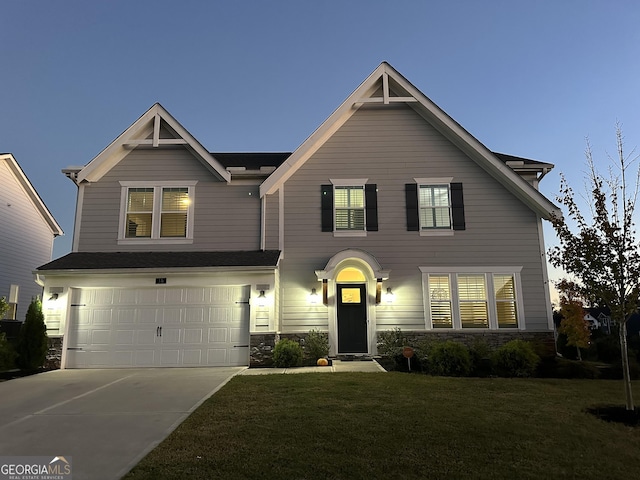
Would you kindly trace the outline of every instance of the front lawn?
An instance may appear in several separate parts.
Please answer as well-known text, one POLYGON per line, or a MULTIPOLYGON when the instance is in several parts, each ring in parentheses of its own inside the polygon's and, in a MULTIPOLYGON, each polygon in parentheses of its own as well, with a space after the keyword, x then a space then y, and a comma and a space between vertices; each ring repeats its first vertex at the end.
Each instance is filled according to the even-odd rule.
MULTIPOLYGON (((632 479, 640 470, 640 429, 602 421, 584 411, 595 404, 621 404, 624 399, 622 381, 588 380, 448 378, 396 373, 380 374, 348 373, 316 374, 238 376, 206 402, 124 478, 131 479, 194 478, 211 479, 418 479, 632 479)), ((634 388, 636 399, 640 400, 640 388, 634 388)))

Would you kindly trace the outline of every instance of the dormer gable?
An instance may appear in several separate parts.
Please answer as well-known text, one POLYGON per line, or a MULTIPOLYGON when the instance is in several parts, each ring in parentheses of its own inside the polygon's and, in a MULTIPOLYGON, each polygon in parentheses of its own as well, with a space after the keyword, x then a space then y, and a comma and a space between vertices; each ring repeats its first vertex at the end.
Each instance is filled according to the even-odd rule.
POLYGON ((231 175, 219 161, 210 153, 160 104, 156 103, 127 129, 85 166, 80 168, 72 168, 63 170, 75 183, 79 184, 85 182, 93 183, 99 180, 116 165, 133 149, 148 149, 186 148, 217 178, 228 183, 231 179, 231 175))

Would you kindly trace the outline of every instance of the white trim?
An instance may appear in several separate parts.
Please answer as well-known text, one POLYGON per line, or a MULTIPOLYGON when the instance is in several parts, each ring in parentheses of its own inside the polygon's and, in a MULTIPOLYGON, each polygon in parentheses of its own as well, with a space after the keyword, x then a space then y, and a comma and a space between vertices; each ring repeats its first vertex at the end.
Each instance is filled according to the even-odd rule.
POLYGON ((421 230, 419 230, 419 235, 422 236, 454 236, 454 230, 452 229, 446 229, 442 228, 444 229, 421 230))
POLYGON ((523 298, 521 276, 522 266, 452 267, 430 267, 418 267, 422 273, 423 300, 425 320, 425 328, 428 330, 445 332, 450 331, 468 331, 472 332, 501 331, 524 331, 526 323, 523 298), (460 314, 460 306, 457 277, 462 274, 479 274, 485 277, 485 292, 487 296, 488 328, 462 328, 460 314), (429 293, 429 277, 431 275, 448 275, 451 295, 452 328, 434 328, 431 321, 431 303, 429 293), (513 275, 515 286, 516 303, 518 326, 513 328, 498 328, 497 309, 495 297, 493 274, 505 275, 513 275))
POLYGON ((365 230, 334 230, 333 235, 335 237, 366 237, 367 235, 367 231, 365 230))
POLYGON ((72 243, 72 252, 79 252, 79 246, 81 227, 82 214, 84 201, 84 196, 86 184, 77 184, 77 197, 75 215, 74 229, 72 243))
POLYGON ((78 184, 82 182, 95 182, 99 180, 125 157, 131 150, 131 146, 140 145, 148 145, 152 148, 161 148, 165 144, 173 145, 180 144, 188 148, 208 169, 214 175, 219 179, 228 183, 231 181, 231 174, 174 118, 160 104, 156 103, 78 172, 75 181, 78 184), (177 133, 178 139, 159 139, 160 119, 177 133), (153 132, 153 139, 145 138, 153 132))
POLYGON ((454 177, 430 177, 428 178, 414 178, 414 181, 419 185, 434 185, 445 184, 450 185, 453 181, 454 177))
POLYGON ((117 241, 118 245, 137 245, 152 244, 156 245, 167 244, 189 244, 193 243, 193 232, 195 204, 195 187, 198 181, 142 181, 138 182, 134 181, 120 181, 121 191, 120 211, 117 241), (126 237, 125 232, 128 192, 130 188, 154 188, 154 197, 152 215, 151 237, 132 238, 126 237), (191 200, 188 206, 187 213, 187 221, 185 237, 160 237, 162 205, 162 192, 164 188, 188 188, 188 195, 191 200))
POLYGON ((368 182, 368 178, 360 179, 344 179, 340 178, 342 179, 330 179, 330 182, 335 186, 363 186, 368 182))
POLYGON ((267 197, 265 196, 260 198, 260 210, 261 214, 260 223, 260 247, 262 251, 266 249, 266 204, 267 197))
POLYGON ((0 161, 5 161, 9 170, 13 175, 39 214, 50 229, 53 237, 59 236, 65 234, 27 177, 15 158, 10 152, 6 154, 0 154, 0 161))
MULTIPOLYGON (((509 167, 499 160, 495 155, 414 86, 388 63, 383 61, 356 89, 274 172, 260 185, 260 196, 272 193, 289 178, 358 110, 360 104, 367 101, 378 89, 385 75, 392 78, 398 94, 407 96, 418 101, 412 103, 403 98, 397 99, 408 104, 429 123, 512 193, 539 215, 546 219, 554 215, 562 216, 561 210, 509 167)), ((374 100, 384 103, 384 97, 374 100)), ((398 97, 389 97, 390 102, 398 97)))
POLYGON ((285 204, 284 197, 285 193, 285 188, 284 184, 279 187, 279 195, 278 199, 279 201, 278 205, 279 213, 278 236, 279 244, 279 249, 281 252, 281 258, 284 258, 285 246, 285 241, 284 237, 285 227, 284 208, 285 204))
POLYGON ((548 269, 547 257, 544 238, 542 220, 539 216, 537 219, 539 242, 540 247, 543 282, 547 316, 548 322, 548 328, 554 331, 553 312, 550 289, 551 286, 549 278, 548 269))

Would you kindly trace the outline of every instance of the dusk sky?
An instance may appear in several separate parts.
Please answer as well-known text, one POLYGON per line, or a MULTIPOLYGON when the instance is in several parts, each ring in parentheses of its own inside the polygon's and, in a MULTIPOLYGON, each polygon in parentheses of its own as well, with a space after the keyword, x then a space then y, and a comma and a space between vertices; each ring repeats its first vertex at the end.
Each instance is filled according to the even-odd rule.
MULTIPOLYGON (((583 191, 585 137, 589 138, 601 170, 608 169, 608 154, 615 155, 615 122, 621 122, 629 152, 640 143, 640 2, 634 0, 346 1, 170 1, 27 1, 0 1, 0 56, 2 76, 0 83, 0 152, 13 154, 66 234, 55 241, 54 259, 71 251, 76 186, 60 172, 65 166, 86 164, 156 102, 160 103, 210 151, 294 151, 381 62, 385 60, 491 150, 556 164, 555 169, 542 181, 541 192, 554 200, 562 171, 577 191, 583 191)), ((547 247, 555 241, 550 224, 545 224, 547 247)))

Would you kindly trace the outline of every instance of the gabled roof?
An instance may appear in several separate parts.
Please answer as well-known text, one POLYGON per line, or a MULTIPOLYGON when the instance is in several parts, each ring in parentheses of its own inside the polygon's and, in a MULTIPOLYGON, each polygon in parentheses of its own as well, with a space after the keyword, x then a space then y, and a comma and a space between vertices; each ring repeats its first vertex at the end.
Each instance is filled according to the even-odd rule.
POLYGON ((25 192, 27 196, 50 229, 54 237, 65 234, 64 233, 61 228, 23 171, 11 153, 4 154, 0 154, 0 161, 5 162, 12 173, 25 192))
POLYGON ((108 146, 86 165, 73 174, 73 178, 76 183, 97 181, 119 162, 134 148, 157 148, 182 146, 188 149, 218 178, 229 183, 231 176, 222 165, 163 107, 157 102, 108 146), (167 138, 166 132, 169 132, 171 138, 167 138))
POLYGON ((182 252, 74 252, 52 261, 37 268, 38 271, 77 270, 85 272, 91 270, 140 269, 212 268, 219 267, 231 268, 236 267, 247 267, 258 268, 262 267, 275 268, 279 262, 280 250, 266 250, 264 251, 228 251, 200 252, 196 251, 182 252))
POLYGON ((383 62, 294 152, 260 187, 260 196, 273 193, 305 163, 362 105, 371 103, 382 105, 405 103, 410 106, 437 130, 522 201, 543 218, 549 218, 552 214, 561 215, 561 210, 516 173, 414 86, 388 63, 383 62))

